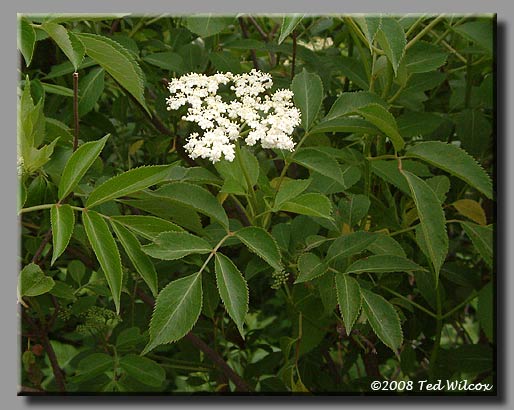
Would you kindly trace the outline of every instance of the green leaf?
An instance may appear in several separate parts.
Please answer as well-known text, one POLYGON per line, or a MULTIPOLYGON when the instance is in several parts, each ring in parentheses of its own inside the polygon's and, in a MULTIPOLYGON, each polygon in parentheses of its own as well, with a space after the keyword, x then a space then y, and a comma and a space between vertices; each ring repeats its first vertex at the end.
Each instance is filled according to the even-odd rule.
POLYGON ((183 229, 177 225, 164 219, 152 216, 140 215, 122 215, 118 216, 111 216, 111 220, 128 228, 133 232, 145 238, 153 241, 157 236, 163 232, 172 231, 183 231, 183 229))
MULTIPOLYGON (((57 65, 52 66, 49 74, 43 77, 46 81, 47 80, 73 73, 75 70, 71 62, 66 60, 65 62, 57 65)), ((85 57, 82 62, 78 68, 80 70, 88 68, 97 65, 95 61, 89 57, 85 57)))
POLYGON ((227 17, 213 16, 211 13, 206 15, 190 16, 185 19, 185 26, 192 32, 196 34, 201 37, 208 37, 221 32, 229 25, 233 22, 234 18, 232 17, 227 17))
POLYGON ((142 250, 147 254, 157 259, 170 260, 175 260, 191 254, 205 254, 211 252, 212 248, 210 244, 204 239, 188 233, 186 232, 163 232, 157 237, 153 243, 142 246, 142 250))
POLYGON ((323 275, 328 269, 328 266, 320 260, 320 259, 316 254, 308 252, 301 255, 298 259, 298 268, 299 274, 294 283, 296 284, 306 282, 323 275))
POLYGON ((256 157, 245 147, 239 149, 239 160, 231 161, 219 161, 215 164, 215 168, 223 179, 224 183, 221 192, 243 195, 250 191, 246 178, 240 178, 245 172, 248 177, 252 187, 256 185, 259 177, 259 163, 256 157))
POLYGON ((222 72, 231 72, 235 74, 242 73, 243 71, 240 61, 240 57, 232 54, 228 51, 221 51, 219 52, 215 52, 209 53, 209 58, 212 64, 217 71, 222 72))
POLYGON ((43 30, 46 31, 68 58, 74 67, 75 71, 77 71, 84 57, 85 53, 84 45, 71 33, 66 30, 63 26, 52 22, 45 22, 39 27, 43 30))
POLYGON ((343 175, 340 167, 336 160, 327 154, 313 148, 302 148, 295 152, 295 155, 292 157, 293 161, 309 169, 309 170, 317 172, 339 183, 343 182, 343 175))
MULTIPOLYGON (((369 89, 369 82, 363 65, 361 61, 355 58, 340 56, 337 61, 340 62, 336 68, 345 76, 361 89, 369 89)), ((330 56, 330 60, 334 58, 334 56, 330 56)))
POLYGON ((377 128, 372 124, 365 120, 360 118, 346 117, 338 118, 326 121, 324 120, 313 127, 310 134, 329 132, 361 133, 365 133, 370 134, 378 132, 377 128))
POLYGON ((113 177, 94 189, 89 196, 86 202, 86 207, 91 208, 107 201, 111 200, 137 192, 163 181, 168 176, 170 165, 162 165, 160 166, 145 166, 133 169, 113 177))
POLYGON ((86 76, 80 79, 79 88, 80 93, 79 104, 79 115, 83 116, 93 109, 102 94, 104 90, 104 83, 105 71, 100 67, 96 67, 89 72, 86 76))
POLYGON ((73 22, 77 21, 81 22, 88 21, 103 21, 110 20, 121 19, 130 15, 129 13, 44 13, 36 16, 33 20, 36 21, 50 21, 54 23, 73 22))
POLYGON ((54 287, 50 290, 50 294, 55 296, 60 299, 64 299, 70 301, 76 301, 75 290, 73 287, 66 283, 58 280, 56 280, 55 283, 54 287))
POLYGON ((486 219, 486 215, 484 210, 478 202, 470 199, 462 199, 455 201, 452 205, 460 214, 472 220, 476 223, 483 226, 487 223, 486 219))
POLYGON ((164 197, 176 201, 210 217, 217 221, 226 229, 228 229, 228 218, 222 206, 212 194, 207 190, 197 185, 186 183, 179 182, 166 185, 154 192, 155 196, 160 197, 164 197))
POLYGON ((478 296, 478 302, 477 306, 478 314, 478 319, 481 327, 488 339, 492 342, 494 341, 494 328, 495 318, 494 314, 495 308, 494 295, 493 291, 494 291, 492 282, 489 282, 479 291, 478 296))
POLYGON ((470 21, 452 28, 456 32, 465 38, 473 42, 490 54, 492 54, 494 41, 493 40, 493 35, 494 31, 493 24, 493 19, 489 18, 484 18, 477 21, 470 21))
POLYGON ((166 379, 166 373, 162 367, 153 360, 134 354, 129 354, 122 357, 119 361, 119 365, 127 374, 143 384, 156 387, 161 386, 166 379))
MULTIPOLYGON (((410 75, 408 81, 406 89, 404 91, 406 97, 404 101, 408 102, 409 98, 410 99, 414 100, 420 96, 420 101, 422 102, 426 101, 425 94, 420 92, 428 91, 433 89, 439 86, 446 80, 447 76, 444 72, 436 71, 432 71, 425 73, 415 73, 410 75)), ((414 111, 422 111, 424 108, 422 104, 420 110, 414 109, 414 111)), ((402 99, 400 95, 400 97, 400 102, 402 99)))
POLYGON ((380 46, 385 53, 393 68, 395 75, 397 74, 400 63, 404 55, 406 45, 407 45, 405 33, 400 24, 392 17, 382 18, 382 23, 379 30, 376 35, 376 38, 380 46))
POLYGON ((108 133, 106 136, 99 140, 86 143, 79 147, 72 155, 66 164, 59 183, 58 194, 59 200, 63 200, 73 190, 99 155, 110 135, 108 133))
POLYGON ((205 49, 200 44, 196 43, 190 43, 181 47, 178 51, 183 60, 186 72, 203 72, 208 61, 208 57, 205 49))
POLYGON ((81 383, 91 379, 97 377, 105 372, 114 368, 114 361, 113 357, 107 354, 103 353, 93 353, 83 358, 78 364, 76 374, 72 379, 74 383, 81 383))
POLYGON ((444 121, 442 117, 436 114, 428 112, 418 112, 406 111, 395 120, 397 120, 398 130, 402 137, 414 137, 428 135, 436 130, 444 121))
POLYGON ((146 55, 143 59, 146 62, 162 69, 168 70, 172 72, 176 72, 180 74, 184 73, 186 70, 182 57, 178 54, 173 52, 160 52, 146 55))
POLYGON ((371 252, 378 255, 394 255, 405 258, 406 254, 404 250, 400 244, 396 240, 391 237, 384 234, 376 234, 376 239, 366 248, 371 252))
POLYGON ((103 68, 126 90, 132 95, 147 112, 150 116, 150 113, 146 105, 144 97, 144 82, 145 84, 144 74, 132 54, 117 42, 107 37, 95 34, 81 33, 76 35, 85 47, 87 55, 94 59, 103 68))
MULTIPOLYGON (((372 172, 377 175, 385 181, 393 185, 398 188, 406 194, 410 195, 410 191, 408 185, 405 180, 398 168, 398 161, 376 160, 370 162, 372 172)), ((405 169, 405 162, 402 163, 405 169)))
POLYGON ((30 66, 35 47, 36 37, 35 31, 31 24, 23 17, 19 19, 19 31, 17 39, 18 43, 17 45, 24 58, 26 65, 30 66))
POLYGON ((339 202, 338 206, 340 213, 342 221, 352 227, 362 220, 367 214, 370 206, 370 199, 366 195, 358 194, 349 194, 346 198, 342 198, 339 202))
POLYGON ((279 46, 293 31, 303 18, 304 14, 290 14, 283 16, 282 21, 278 42, 279 46))
POLYGON ((142 199, 129 200, 119 199, 120 202, 148 212, 160 218, 171 220, 176 224, 189 230, 196 233, 202 232, 203 228, 200 217, 196 211, 179 202, 170 199, 163 196, 158 196, 145 191, 144 194, 140 193, 137 195, 142 197, 142 199))
POLYGON ((26 296, 32 297, 41 295, 47 293, 54 287, 55 283, 51 277, 45 275, 39 266, 35 263, 27 264, 20 273, 18 280, 18 292, 19 298, 26 296))
POLYGON ((306 132, 309 131, 320 109, 323 97, 323 84, 320 78, 317 74, 310 73, 304 68, 302 72, 296 75, 292 81, 291 88, 294 93, 294 104, 300 109, 302 126, 306 132))
POLYGON ((337 294, 337 299, 342 318, 344 322, 346 334, 350 335, 353 326, 358 317, 361 307, 361 294, 360 287, 357 281, 348 275, 343 273, 338 272, 335 276, 335 282, 337 294))
POLYGON ((448 54, 439 46, 423 41, 418 41, 408 50, 405 56, 405 60, 406 68, 409 73, 423 73, 435 70, 445 64, 448 54))
POLYGON ((360 91, 356 92, 348 92, 342 93, 332 106, 329 112, 318 126, 322 126, 324 122, 336 119, 352 113, 361 108, 371 104, 379 104, 386 108, 386 103, 378 96, 376 94, 365 91, 360 91))
POLYGON ((235 236, 248 247, 248 249, 256 254, 264 260, 277 271, 282 271, 283 269, 280 252, 277 244, 272 236, 262 228, 250 226, 241 229, 235 232, 235 236))
POLYGON ((276 195, 274 203, 274 209, 278 210, 281 204, 287 201, 295 198, 307 189, 311 182, 310 179, 303 180, 299 179, 297 180, 289 179, 283 181, 276 195))
POLYGON ((216 253, 215 260, 215 268, 216 280, 220 295, 227 312, 236 324, 242 337, 243 335, 243 325, 248 309, 249 300, 248 287, 246 281, 241 273, 231 260, 221 253, 216 253))
POLYGON ((368 47, 371 49, 376 36, 382 25, 382 17, 378 16, 379 17, 356 16, 351 18, 358 24, 362 31, 368 42, 368 47))
POLYGON ((421 225, 421 230, 422 240, 427 251, 431 263, 434 269, 437 283, 439 272, 448 252, 448 236, 446 232, 445 217, 442 207, 435 193, 426 182, 408 171, 403 170, 402 172, 407 181, 414 201, 417 209, 421 225))
POLYGON ((149 329, 150 336, 150 340, 141 354, 144 355, 159 345, 171 343, 180 339, 190 331, 198 319, 201 312, 202 302, 202 284, 200 272, 192 275, 178 279, 169 283, 159 294, 157 298, 149 329))
POLYGON ((369 104, 354 111, 363 117, 368 121, 374 125, 388 137, 391 139, 396 151, 400 151, 404 147, 405 143, 402 137, 398 131, 398 128, 395 119, 389 111, 379 104, 369 104))
POLYGON ((118 336, 116 338, 116 347, 118 350, 125 349, 131 349, 141 343, 147 340, 146 334, 141 334, 139 327, 129 327, 119 332, 118 336))
POLYGON ((319 193, 307 193, 285 202, 280 205, 280 210, 290 212, 311 216, 326 218, 331 219, 332 207, 330 200, 326 196, 319 193))
POLYGON ((406 156, 422 159, 432 165, 440 168, 461 179, 484 194, 487 198, 492 199, 493 196, 491 179, 480 165, 469 155, 463 150, 454 145, 436 141, 429 141, 425 142, 420 142, 407 149, 406 156))
POLYGON ((368 320, 373 330, 382 342, 389 347, 396 353, 402 343, 403 338, 402 331, 398 314, 392 304, 386 300, 381 296, 374 293, 368 290, 361 288, 362 306, 368 320))
POLYGON ((470 239, 472 240, 473 244, 489 267, 493 267, 493 230, 491 225, 485 226, 481 226, 473 223, 467 222, 461 222, 462 227, 470 239))
POLYGON ((23 157, 23 167, 29 174, 38 170, 49 161, 53 153, 56 144, 59 138, 53 140, 50 144, 46 145, 39 149, 33 148, 35 147, 30 147, 23 157))
POLYGON ((363 251, 374 241, 376 237, 368 232, 362 231, 357 231, 340 237, 335 240, 328 249, 326 262, 329 263, 337 258, 345 258, 354 255, 363 251))
POLYGON ((67 97, 73 97, 74 93, 72 89, 58 85, 41 82, 40 83, 45 93, 59 95, 67 97))
POLYGON ((112 219, 111 220, 111 225, 129 258, 136 269, 150 289, 155 297, 158 293, 158 282, 156 270, 151 260, 141 249, 141 245, 135 236, 126 228, 121 224, 112 219))
POLYGON ((116 308, 118 314, 120 310, 120 302, 122 283, 122 275, 123 277, 120 255, 115 241, 103 217, 95 211, 82 212, 82 217, 85 230, 90 243, 106 277, 116 308))
POLYGON ((492 142, 491 138, 492 129, 490 121, 487 118, 482 112, 478 110, 466 109, 456 115, 454 119, 455 123, 455 131, 459 140, 461 141, 461 147, 475 157, 480 157, 486 150, 491 149, 492 142))
POLYGON ((53 241, 53 252, 51 262, 52 266, 56 260, 65 250, 71 238, 73 232, 75 221, 74 212, 70 205, 64 204, 65 205, 56 204, 51 207, 51 222, 53 241))
POLYGON ((346 270, 347 273, 361 273, 370 272, 374 273, 385 272, 407 272, 425 270, 424 268, 406 258, 394 255, 374 255, 358 260, 351 264, 346 270))

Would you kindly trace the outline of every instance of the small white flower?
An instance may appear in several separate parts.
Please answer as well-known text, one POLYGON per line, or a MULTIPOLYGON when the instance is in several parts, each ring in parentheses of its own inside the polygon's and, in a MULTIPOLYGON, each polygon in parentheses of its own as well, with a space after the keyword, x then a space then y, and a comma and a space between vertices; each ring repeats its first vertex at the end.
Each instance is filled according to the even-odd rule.
POLYGON ((275 148, 293 151, 295 144, 291 137, 294 128, 300 124, 300 112, 292 102, 293 92, 285 89, 279 90, 270 96, 264 94, 273 86, 271 74, 253 70, 249 73, 235 75, 229 72, 208 76, 201 74, 191 73, 172 80, 168 86, 171 95, 166 100, 168 110, 176 110, 188 104, 187 114, 182 117, 186 121, 194 122, 204 131, 202 137, 197 132, 190 134, 185 147, 191 158, 206 158, 214 163, 223 158, 232 162, 236 154, 234 141, 238 139, 244 127, 250 128, 245 140, 248 145, 255 145, 259 140, 263 148, 275 148), (227 103, 217 93, 220 86, 232 83, 230 89, 234 92, 235 98, 227 103))

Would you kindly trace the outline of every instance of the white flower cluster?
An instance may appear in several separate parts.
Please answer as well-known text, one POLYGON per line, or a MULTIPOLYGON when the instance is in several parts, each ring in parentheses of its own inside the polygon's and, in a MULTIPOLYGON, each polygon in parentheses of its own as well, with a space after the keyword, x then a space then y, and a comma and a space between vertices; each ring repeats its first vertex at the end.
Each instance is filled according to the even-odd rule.
POLYGON ((292 103, 293 92, 285 89, 278 90, 271 95, 265 94, 272 86, 271 75, 253 69, 251 72, 242 74, 220 73, 210 76, 193 73, 171 80, 168 86, 171 95, 167 99, 168 110, 175 110, 187 104, 189 108, 183 119, 197 124, 203 131, 203 136, 196 132, 191 134, 185 147, 191 158, 207 158, 214 163, 220 160, 222 156, 229 161, 233 161, 235 154, 235 142, 240 136, 244 128, 248 127, 245 142, 249 145, 255 145, 259 140, 263 148, 278 148, 292 151, 295 145, 291 137, 294 128, 300 124, 300 112, 292 103), (217 93, 220 86, 232 83, 230 88, 236 96, 233 100, 226 101, 217 93))

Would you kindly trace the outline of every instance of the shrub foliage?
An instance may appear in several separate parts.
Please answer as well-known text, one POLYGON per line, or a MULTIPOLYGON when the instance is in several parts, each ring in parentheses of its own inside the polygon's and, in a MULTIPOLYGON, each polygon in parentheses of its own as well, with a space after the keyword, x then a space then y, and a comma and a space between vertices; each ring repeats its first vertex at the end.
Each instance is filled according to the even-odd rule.
MULTIPOLYGON (((18 295, 21 323, 21 392, 369 392, 371 380, 465 379, 492 383, 494 342, 493 173, 494 106, 493 17, 409 15, 275 16, 224 16, 22 15, 18 22, 20 59, 18 137, 19 212, 21 241, 18 295), (247 73, 253 68, 272 75, 274 90, 291 89, 302 118, 292 137, 296 144, 294 152, 237 144, 235 161, 191 159, 184 148, 189 135, 200 130, 183 118, 187 108, 166 111, 167 82, 188 73, 247 73)), ((230 90, 219 88, 222 98, 229 98, 230 90)))

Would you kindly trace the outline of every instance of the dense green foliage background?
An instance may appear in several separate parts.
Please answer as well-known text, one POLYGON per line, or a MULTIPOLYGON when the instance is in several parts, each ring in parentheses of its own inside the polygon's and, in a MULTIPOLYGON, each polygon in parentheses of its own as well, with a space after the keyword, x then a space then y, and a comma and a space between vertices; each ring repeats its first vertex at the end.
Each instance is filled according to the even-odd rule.
POLYGON ((19 295, 21 305, 21 392, 165 392, 369 392, 371 380, 452 379, 494 383, 494 285, 493 230, 495 211, 492 188, 494 117, 493 17, 408 15, 404 16, 241 16, 219 17, 25 15, 19 17, 20 72, 18 134, 19 201, 21 232, 19 295), (254 68, 273 74, 274 89, 292 88, 303 122, 295 132, 296 150, 291 153, 242 145, 233 163, 189 159, 182 146, 194 127, 181 119, 184 111, 166 111, 167 81, 186 73, 247 72, 254 68))

